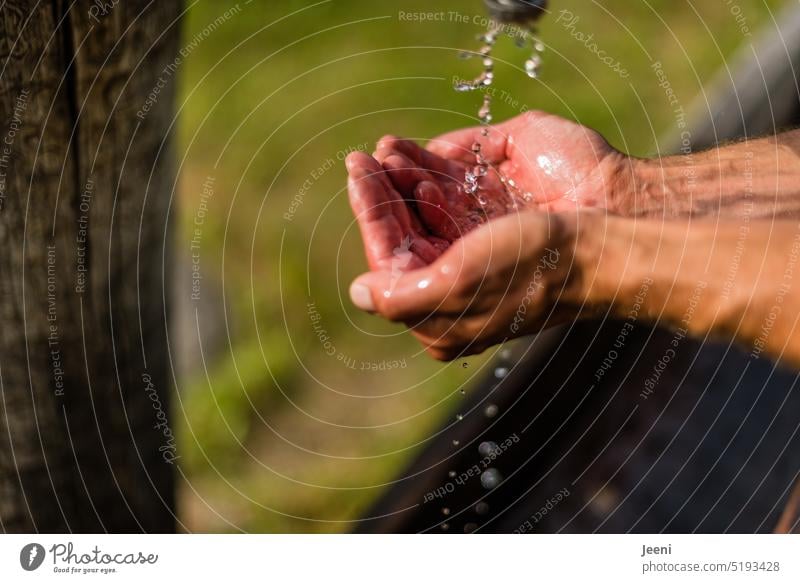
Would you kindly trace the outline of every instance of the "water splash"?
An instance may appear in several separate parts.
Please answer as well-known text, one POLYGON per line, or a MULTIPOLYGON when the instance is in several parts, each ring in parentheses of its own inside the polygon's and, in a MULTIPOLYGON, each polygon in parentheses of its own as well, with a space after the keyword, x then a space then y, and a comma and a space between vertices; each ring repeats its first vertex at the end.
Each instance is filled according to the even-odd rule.
MULTIPOLYGON (((481 209, 489 205, 489 200, 479 192, 482 190, 481 180, 492 169, 496 172, 509 199, 508 206, 509 210, 518 210, 520 201, 524 206, 532 200, 532 195, 519 188, 512 179, 507 178, 499 169, 492 167, 482 154, 482 145, 479 138, 472 144, 472 150, 475 155, 476 163, 474 167, 465 171, 465 176, 462 188, 466 194, 473 196, 481 209)), ((463 59, 481 58, 483 68, 481 74, 470 81, 460 80, 454 84, 454 89, 459 92, 468 92, 484 89, 494 83, 494 64, 493 51, 503 27, 500 23, 491 21, 486 32, 477 38, 483 43, 478 52, 462 51, 458 56, 463 59)), ((544 44, 539 40, 535 27, 531 24, 528 29, 523 29, 522 34, 514 37, 514 41, 519 48, 530 47, 531 53, 524 66, 527 75, 532 78, 538 78, 542 62, 542 54, 545 49, 544 44)), ((490 125, 493 119, 492 110, 492 97, 488 92, 484 92, 481 105, 478 111, 478 119, 483 127, 480 133, 481 137, 488 137, 490 125)))

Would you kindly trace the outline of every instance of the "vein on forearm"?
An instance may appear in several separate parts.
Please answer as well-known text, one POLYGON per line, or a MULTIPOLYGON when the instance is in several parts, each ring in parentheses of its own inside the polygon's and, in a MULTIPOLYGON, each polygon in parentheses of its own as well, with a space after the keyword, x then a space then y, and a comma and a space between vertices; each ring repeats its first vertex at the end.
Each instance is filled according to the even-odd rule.
POLYGON ((648 160, 632 160, 627 181, 629 216, 656 217, 671 219, 692 217, 761 218, 800 218, 800 130, 794 130, 775 136, 754 140, 748 140, 702 152, 648 160))

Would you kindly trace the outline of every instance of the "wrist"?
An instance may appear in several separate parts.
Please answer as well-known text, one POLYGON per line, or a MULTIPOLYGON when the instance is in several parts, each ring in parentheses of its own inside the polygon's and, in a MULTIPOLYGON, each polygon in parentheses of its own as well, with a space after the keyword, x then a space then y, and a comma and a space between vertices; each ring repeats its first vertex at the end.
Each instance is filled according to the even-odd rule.
POLYGON ((631 157, 626 157, 619 162, 614 183, 613 206, 614 213, 624 217, 661 218, 674 218, 693 215, 691 206, 693 201, 692 193, 697 181, 697 168, 692 164, 691 158, 681 157, 647 159, 631 157))
POLYGON ((710 330, 719 307, 719 288, 714 284, 723 274, 708 273, 707 265, 710 241, 714 241, 715 224, 686 221, 664 221, 635 220, 596 214, 582 218, 574 260, 580 267, 582 285, 580 295, 590 312, 630 320, 653 321, 669 326, 685 328, 687 332, 699 333, 710 330))
POLYGON ((597 212, 580 212, 575 214, 574 243, 574 257, 573 262, 575 269, 573 299, 589 315, 606 313, 610 310, 620 310, 621 298, 628 297, 629 290, 636 288, 636 280, 644 277, 637 266, 642 264, 634 245, 635 221, 597 212))

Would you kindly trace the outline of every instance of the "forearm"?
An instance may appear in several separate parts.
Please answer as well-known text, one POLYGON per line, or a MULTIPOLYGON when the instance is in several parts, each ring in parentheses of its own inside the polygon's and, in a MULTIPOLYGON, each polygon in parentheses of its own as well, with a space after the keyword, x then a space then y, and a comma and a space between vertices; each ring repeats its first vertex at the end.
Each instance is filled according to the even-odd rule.
POLYGON ((718 222, 629 220, 599 216, 585 217, 580 230, 575 263, 579 266, 582 298, 594 311, 610 310, 619 317, 640 319, 669 326, 697 337, 713 336, 736 340, 755 357, 764 354, 800 367, 800 335, 794 330, 800 311, 800 298, 793 278, 800 275, 800 224, 792 221, 751 221, 743 220, 718 222))
POLYGON ((795 130, 772 137, 737 143, 703 152, 648 160, 632 159, 621 173, 620 186, 621 213, 628 216, 675 218, 716 216, 736 218, 755 218, 772 217, 781 218, 800 217, 800 130, 795 130))

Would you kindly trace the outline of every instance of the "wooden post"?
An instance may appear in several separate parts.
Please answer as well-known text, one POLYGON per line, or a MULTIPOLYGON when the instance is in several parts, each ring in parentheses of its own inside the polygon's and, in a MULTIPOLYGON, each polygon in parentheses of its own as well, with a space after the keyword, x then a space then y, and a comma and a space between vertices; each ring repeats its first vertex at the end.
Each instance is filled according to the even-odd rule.
POLYGON ((169 406, 172 387, 167 338, 165 273, 169 274, 169 223, 167 210, 176 182, 169 134, 177 76, 168 68, 178 54, 180 1, 6 0, 0 9, 0 293, 0 529, 9 532, 168 532, 174 530, 174 462, 181 455, 174 444, 169 406))

